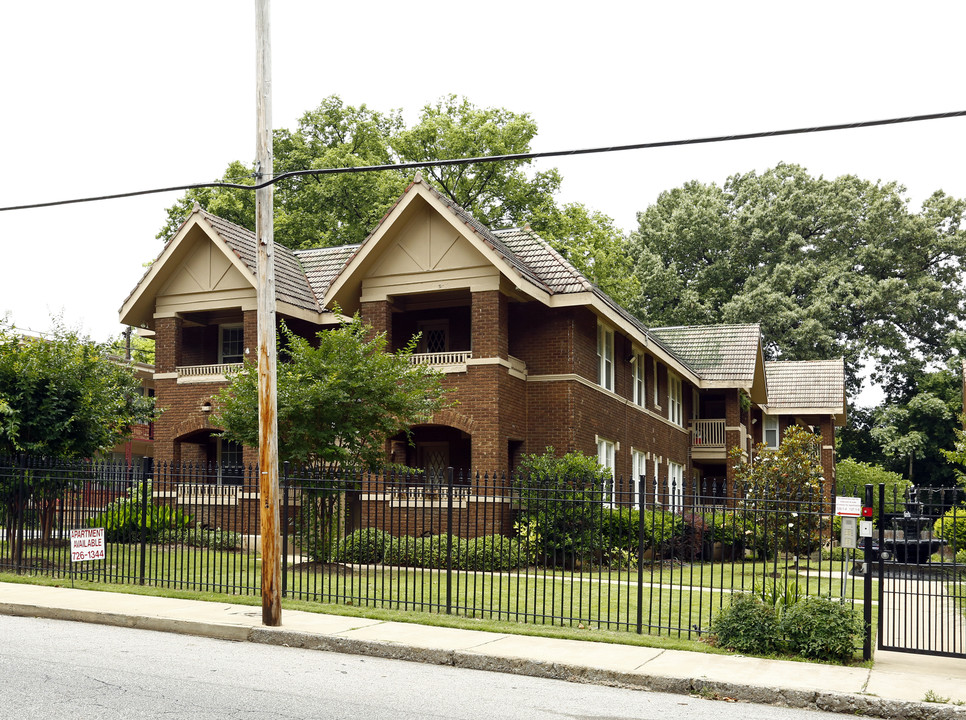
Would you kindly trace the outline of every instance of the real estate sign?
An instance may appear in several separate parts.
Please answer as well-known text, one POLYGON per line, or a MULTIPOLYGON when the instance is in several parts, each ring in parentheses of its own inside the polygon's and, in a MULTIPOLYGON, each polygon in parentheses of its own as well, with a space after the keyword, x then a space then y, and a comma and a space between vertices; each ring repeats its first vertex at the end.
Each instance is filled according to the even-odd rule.
POLYGON ((71 562, 105 559, 105 528, 87 528, 85 529, 74 529, 70 530, 71 556, 71 562))

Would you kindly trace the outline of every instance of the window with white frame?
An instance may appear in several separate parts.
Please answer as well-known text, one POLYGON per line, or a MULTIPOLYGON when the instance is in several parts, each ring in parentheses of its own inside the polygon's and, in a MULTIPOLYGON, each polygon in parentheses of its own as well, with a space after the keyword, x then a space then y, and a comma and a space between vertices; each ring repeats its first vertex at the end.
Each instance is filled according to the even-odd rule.
POLYGON ((653 389, 653 404, 655 408, 660 409, 658 379, 658 366, 656 358, 652 357, 652 367, 653 389))
POLYGON ((644 356, 638 353, 633 356, 632 371, 633 397, 633 402, 640 406, 645 406, 645 383, 644 356))
POLYGON ((640 492, 642 484, 647 482, 646 469, 646 457, 644 453, 637 450, 632 449, 632 475, 631 496, 634 507, 638 507, 640 500, 640 492))
POLYGON ((244 345, 244 328, 242 324, 225 324, 219 326, 219 364, 241 363, 243 361, 244 345))
POLYGON ((679 426, 683 426, 682 378, 668 372, 668 419, 679 426))
POLYGON ((598 376, 598 384, 605 389, 614 391, 614 334, 613 330, 598 322, 597 334, 598 376))
POLYGON ((779 420, 778 416, 772 415, 765 415, 763 421, 764 443, 765 446, 772 449, 777 449, 780 443, 779 426, 779 420))
POLYGON ((679 511, 683 510, 684 504, 684 481, 683 466, 669 461, 668 466, 668 505, 672 511, 679 511))
POLYGON ((606 504, 613 505, 614 501, 614 486, 616 459, 615 446, 613 442, 604 439, 598 438, 597 445, 598 459, 599 464, 609 471, 610 475, 610 486, 604 490, 604 499, 606 504))

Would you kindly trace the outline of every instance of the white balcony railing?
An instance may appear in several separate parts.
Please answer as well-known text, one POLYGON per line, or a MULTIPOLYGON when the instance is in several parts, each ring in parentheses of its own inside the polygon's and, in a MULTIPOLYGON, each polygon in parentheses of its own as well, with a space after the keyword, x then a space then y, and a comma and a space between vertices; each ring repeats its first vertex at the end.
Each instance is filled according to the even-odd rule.
POLYGON ((726 447, 726 434, 725 427, 726 421, 723 419, 700 419, 690 421, 691 435, 691 443, 694 448, 722 448, 726 447))
POLYGON ((411 357, 411 364, 417 364, 440 365, 453 365, 466 364, 468 360, 472 359, 472 351, 447 351, 449 352, 426 353, 414 353, 411 357))
POLYGON ((180 366, 175 369, 180 377, 222 376, 242 367, 242 363, 225 363, 223 364, 213 364, 186 366, 180 366))

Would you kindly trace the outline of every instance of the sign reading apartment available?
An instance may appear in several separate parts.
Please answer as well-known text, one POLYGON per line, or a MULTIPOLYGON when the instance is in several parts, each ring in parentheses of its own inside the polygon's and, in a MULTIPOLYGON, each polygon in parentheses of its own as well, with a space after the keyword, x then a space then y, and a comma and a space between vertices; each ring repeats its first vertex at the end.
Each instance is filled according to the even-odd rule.
POLYGON ((70 530, 71 556, 71 562, 105 559, 105 528, 87 528, 85 529, 74 529, 70 530))
POLYGON ((848 497, 836 496, 835 515, 842 517, 862 517, 862 500, 857 497, 848 497))

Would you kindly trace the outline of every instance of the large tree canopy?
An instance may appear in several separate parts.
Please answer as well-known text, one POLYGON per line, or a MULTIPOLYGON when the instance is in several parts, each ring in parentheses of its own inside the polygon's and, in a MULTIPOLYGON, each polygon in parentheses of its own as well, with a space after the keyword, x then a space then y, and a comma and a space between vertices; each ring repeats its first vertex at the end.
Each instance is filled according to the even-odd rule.
MULTIPOLYGON (((522 153, 528 152, 538 127, 529 115, 498 108, 479 108, 463 98, 450 96, 423 108, 417 124, 407 129, 399 111, 379 112, 364 106, 347 106, 335 95, 302 116, 296 130, 278 129, 274 135, 274 173, 298 170, 353 167, 522 153)), ((424 175, 440 192, 492 229, 529 224, 581 271, 620 301, 628 301, 636 292, 636 280, 631 276, 624 238, 607 217, 575 203, 559 208, 554 199, 562 180, 556 169, 533 171, 528 160, 424 168, 424 175)), ((361 242, 397 200, 415 173, 390 171, 302 176, 278 182, 275 191, 275 241, 292 248, 324 247, 361 242)), ((212 213, 254 230, 254 192, 223 188, 204 188, 189 191, 167 211, 168 219, 157 237, 165 239, 175 232, 196 201, 212 213)), ((237 161, 231 163, 220 180, 253 185, 253 166, 237 161)))
POLYGON ((831 180, 812 177, 800 166, 782 164, 759 175, 753 172, 731 176, 722 187, 693 182, 661 194, 656 203, 638 216, 639 228, 630 238, 641 290, 634 308, 647 323, 657 325, 761 322, 769 356, 800 360, 846 357, 851 393, 859 389, 856 379, 861 359, 875 363, 874 379, 884 384, 890 397, 907 394, 911 377, 921 374, 923 368, 950 355, 949 339, 964 318, 964 291, 961 283, 966 257, 966 234, 963 229, 964 202, 936 192, 917 214, 910 210, 901 185, 876 183, 848 175, 831 180))

